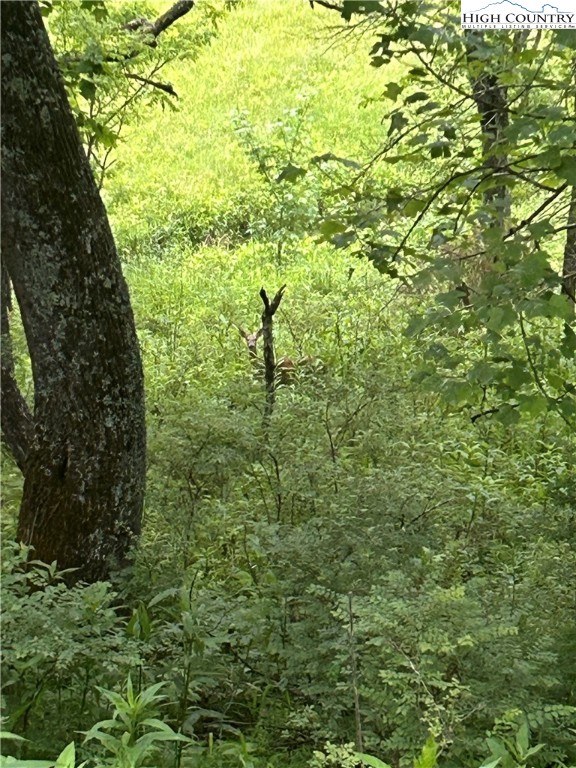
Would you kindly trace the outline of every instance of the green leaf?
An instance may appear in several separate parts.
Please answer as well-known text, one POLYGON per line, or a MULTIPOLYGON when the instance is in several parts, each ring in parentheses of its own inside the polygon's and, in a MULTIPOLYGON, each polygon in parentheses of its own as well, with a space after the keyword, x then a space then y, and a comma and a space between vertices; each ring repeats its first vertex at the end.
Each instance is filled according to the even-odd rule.
POLYGON ((387 84, 385 89, 383 93, 384 97, 393 101, 396 101, 398 97, 403 91, 403 87, 393 82, 387 84))
POLYGON ((518 729, 515 738, 516 746, 518 751, 522 756, 527 751, 529 747, 530 737, 530 733, 528 723, 524 718, 518 729))
POLYGON ((547 398, 540 394, 535 394, 533 395, 520 395, 518 398, 518 402, 521 412, 534 417, 546 412, 549 406, 549 403, 547 398))
POLYGON ((539 133, 539 125, 537 121, 531 118, 520 116, 513 120, 509 126, 504 131, 505 136, 512 142, 516 142, 521 139, 529 138, 539 133))
POLYGON ((394 111, 390 116, 390 127, 388 131, 388 136, 395 132, 399 132, 408 125, 408 120, 401 111, 394 111))
POLYGON ((93 81, 82 78, 79 85, 79 89, 82 96, 84 98, 88 101, 92 101, 95 99, 96 91, 96 86, 93 81))
POLYGON ((567 29, 565 30, 557 30, 554 32, 554 36, 557 43, 562 46, 572 49, 576 49, 576 37, 574 33, 573 29, 567 29))
MULTIPOLYGON (((333 161, 341 164, 346 167, 358 170, 362 169, 362 165, 356 161, 345 158, 339 157, 332 153, 325 153, 325 154, 312 157, 311 162, 315 164, 319 164, 323 162, 333 161)), ((349 192, 348 188, 346 191, 349 192)))
POLYGON ((414 761, 414 768, 434 768, 437 764, 437 745, 433 736, 430 735, 422 749, 420 756, 414 761))
POLYGON ((390 275, 392 277, 398 277, 398 272, 396 267, 393 262, 394 258, 397 254, 397 250, 395 246, 383 244, 373 244, 366 254, 367 257, 381 273, 390 275))
POLYGON ((307 171, 304 169, 296 166, 289 162, 288 164, 281 172, 276 179, 277 182, 287 181, 293 183, 299 179, 306 175, 307 171))
POLYGON ((0 740, 23 742, 30 741, 27 739, 17 734, 7 731, 2 731, 0 734, 0 740))
POLYGON ((412 41, 419 42, 427 48, 430 48, 434 44, 436 33, 435 29, 431 26, 421 26, 412 31, 410 38, 412 41))
POLYGON ((561 158, 560 166, 554 170, 560 178, 566 179, 571 186, 576 186, 576 156, 572 154, 566 155, 561 158))
POLYGON ((553 293, 548 300, 549 312, 549 316, 558 318, 568 322, 572 319, 572 306, 567 296, 553 293))
POLYGON ((504 305, 492 307, 489 311, 489 316, 485 326, 490 330, 499 333, 506 327, 513 325, 517 321, 517 316, 515 311, 511 304, 504 304, 504 305))
POLYGON ((469 404, 476 400, 476 389, 469 383, 465 381, 447 379, 443 381, 441 389, 444 399, 455 407, 469 404))
POLYGON ((405 204, 403 208, 403 213, 404 215, 412 218, 418 215, 425 207, 427 201, 416 199, 412 199, 405 204))
POLYGON ((381 50, 383 54, 389 52, 390 38, 388 35, 382 35, 378 41, 374 45, 370 51, 370 56, 375 56, 381 50))
MULTIPOLYGON (((151 608, 159 603, 168 597, 174 597, 178 592, 177 588, 172 587, 164 590, 159 593, 152 598, 148 603, 148 608, 151 608)), ((220 317, 227 323, 227 319, 222 316, 220 317)))
POLYGON ((64 749, 60 754, 55 764, 55 768, 75 768, 76 755, 75 754, 75 743, 71 741, 64 749))
POLYGON ((576 334, 571 326, 565 324, 563 331, 563 340, 560 346, 560 353, 566 358, 570 359, 576 355, 576 334))
POLYGON ((354 755, 357 760, 365 765, 370 766, 370 768, 392 768, 389 764, 384 762, 378 758, 368 754, 358 752, 354 755))
POLYGON ((547 277, 551 275, 551 269, 546 255, 539 250, 528 255, 513 269, 513 273, 518 276, 521 287, 526 288, 531 288, 537 286, 547 277))
POLYGON ((319 229, 320 234, 322 235, 324 240, 328 239, 334 235, 338 233, 342 233, 346 231, 347 226, 344 222, 334 219, 326 219, 320 224, 319 229))
POLYGON ((347 231, 340 234, 334 235, 331 239, 332 244, 339 249, 345 248, 357 241, 357 236, 355 232, 351 231, 347 231))
POLYGON ((481 361, 473 366, 468 375, 471 380, 476 382, 482 386, 487 386, 493 383, 495 380, 499 379, 499 369, 495 366, 483 361, 481 361))
POLYGON ((518 391, 526 384, 530 383, 532 379, 531 374, 527 366, 516 360, 511 367, 505 370, 504 379, 513 391, 518 391))
POLYGON ((344 20, 349 21, 351 20, 353 14, 364 15, 372 13, 384 13, 384 8, 378 0, 344 0, 342 7, 341 15, 344 20))
POLYGON ((405 103, 408 104, 416 103, 420 101, 429 101, 430 95, 423 91, 419 91, 412 94, 405 99, 405 103))
POLYGON ((550 132, 548 139, 550 143, 560 147, 572 148, 576 143, 576 130, 572 125, 562 124, 564 125, 557 126, 552 130, 550 132))
POLYGON ((82 0, 80 5, 82 9, 87 11, 92 14, 97 21, 101 21, 108 17, 108 12, 104 0, 82 0))
MULTIPOLYGON (((499 422, 506 426, 510 426, 516 424, 520 421, 520 414, 518 413, 518 409, 507 403, 502 405, 494 415, 499 422)), ((504 747, 501 747, 504 751, 503 755, 506 751, 504 747)), ((489 739, 488 741, 496 741, 496 740, 489 739)), ((497 754, 494 749, 491 750, 497 754)))
POLYGON ((564 417, 569 421, 576 421, 576 398, 569 396, 565 396, 556 406, 557 410, 561 412, 564 417))
POLYGON ((378 68, 390 62, 390 58, 386 56, 387 57, 381 56, 371 57, 370 65, 376 68, 378 68))
POLYGON ((451 156, 450 147, 448 142, 442 140, 434 142, 430 146, 430 155, 433 159, 441 157, 447 158, 451 156))
POLYGON ((463 293, 462 295, 462 291, 457 288, 447 292, 437 294, 436 298, 436 302, 441 305, 446 307, 451 310, 455 309, 461 304, 463 293))
POLYGON ((385 200, 387 212, 392 213, 400 208, 400 207, 405 201, 403 194, 397 189, 392 188, 388 190, 385 200))

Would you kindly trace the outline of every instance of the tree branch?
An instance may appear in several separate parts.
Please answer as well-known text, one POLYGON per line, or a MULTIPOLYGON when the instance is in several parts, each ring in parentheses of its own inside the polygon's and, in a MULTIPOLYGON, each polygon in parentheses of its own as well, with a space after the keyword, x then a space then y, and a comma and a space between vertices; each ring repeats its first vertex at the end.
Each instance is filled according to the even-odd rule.
POLYGON ((562 293, 568 297, 573 315, 575 310, 576 296, 576 186, 572 186, 570 206, 568 216, 568 222, 565 227, 567 231, 563 260, 562 289, 562 293))
POLYGON ((544 210, 568 187, 568 182, 565 182, 559 187, 536 209, 529 216, 507 232, 503 239, 507 240, 515 234, 521 229, 527 226, 544 210))
POLYGON ((327 1, 329 0, 310 0, 310 4, 313 10, 315 4, 319 5, 327 9, 336 11, 342 14, 343 10, 343 6, 327 1))
POLYGON ((264 310, 262 314, 262 321, 264 356, 266 389, 267 397, 265 423, 270 419, 275 402, 276 380, 276 365, 273 336, 273 317, 279 306, 283 296, 286 286, 284 285, 278 290, 271 303, 264 288, 261 289, 260 296, 264 304, 264 310))
POLYGON ((195 6, 195 0, 178 0, 170 9, 156 20, 153 24, 153 31, 154 37, 157 37, 177 20, 188 13, 195 6))
POLYGON ((126 78, 132 79, 145 85, 148 85, 163 91, 177 98, 178 98, 178 95, 171 84, 152 80, 136 74, 126 73, 126 78))
POLYGON ((195 0, 177 0, 177 2, 165 13, 153 22, 151 22, 145 18, 140 18, 134 19, 124 25, 124 29, 132 31, 142 31, 148 34, 151 34, 154 39, 149 45, 155 46, 155 41, 158 36, 180 18, 189 12, 195 6, 195 0))

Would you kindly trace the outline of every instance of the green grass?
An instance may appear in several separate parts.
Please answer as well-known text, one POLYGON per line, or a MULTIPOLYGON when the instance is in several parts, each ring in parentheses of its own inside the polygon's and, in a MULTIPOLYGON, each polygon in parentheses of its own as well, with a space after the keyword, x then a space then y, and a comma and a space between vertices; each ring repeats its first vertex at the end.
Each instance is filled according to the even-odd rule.
MULTIPOLYGON (((156 109, 128 131, 117 152, 117 163, 105 194, 116 233, 143 231, 149 226, 164 226, 183 212, 202 206, 214 210, 259 183, 256 171, 235 137, 231 116, 234 111, 246 110, 253 125, 265 126, 281 119, 286 112, 306 100, 309 118, 306 125, 312 154, 329 152, 366 160, 378 145, 384 130, 380 124, 382 104, 364 102, 378 96, 391 73, 369 67, 368 39, 347 36, 334 30, 339 25, 337 17, 317 7, 314 11, 302 0, 256 0, 242 4, 222 20, 218 36, 202 50, 196 61, 175 62, 164 70, 163 77, 172 83, 179 96, 175 111, 156 109)), ((194 27, 193 11, 177 23, 194 27)))

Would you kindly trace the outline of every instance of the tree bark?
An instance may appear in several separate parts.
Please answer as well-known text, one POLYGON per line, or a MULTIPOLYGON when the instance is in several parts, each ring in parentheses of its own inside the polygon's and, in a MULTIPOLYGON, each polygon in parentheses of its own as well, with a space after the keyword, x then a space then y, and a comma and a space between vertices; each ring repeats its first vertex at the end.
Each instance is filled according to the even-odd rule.
POLYGON ((573 186, 571 190, 570 206, 568 214, 566 238, 563 261, 562 289, 562 293, 567 296, 574 315, 576 300, 576 186, 573 186))
POLYGON ((34 548, 33 556, 46 562, 58 561, 60 569, 77 568, 69 580, 93 581, 107 577, 113 564, 122 562, 140 526, 145 474, 145 441, 143 375, 128 292, 105 211, 80 142, 62 82, 36 2, 1 3, 3 76, 2 81, 2 247, 5 263, 21 313, 31 359, 34 384, 34 432, 25 462, 25 481, 17 537, 34 548))
MULTIPOLYGON (((494 177, 503 174, 508 164, 507 154, 501 148, 504 132, 509 124, 507 89, 500 83, 497 75, 488 72, 474 73, 474 68, 479 62, 473 57, 477 41, 482 41, 483 32, 464 30, 466 44, 468 64, 471 70, 470 78, 473 97, 479 114, 482 133, 484 163, 494 171, 494 177)), ((495 207, 497 221, 502 223, 510 216, 510 195, 507 186, 502 183, 497 183, 484 193, 484 203, 495 207)))
POLYGON ((13 456, 19 469, 24 473, 27 458, 33 438, 33 422, 31 414, 25 399, 19 389, 15 375, 9 317, 12 306, 10 281, 4 262, 0 266, 1 275, 0 308, 1 355, 0 364, 0 383, 2 400, 1 419, 2 440, 13 456))
POLYGON ((278 290, 271 303, 264 288, 261 289, 260 296, 264 305, 264 309, 262 315, 262 326, 263 346, 264 366, 266 389, 266 405, 264 421, 268 423, 274 409, 276 390, 276 364, 273 333, 273 318, 281 302, 286 286, 284 285, 278 290))

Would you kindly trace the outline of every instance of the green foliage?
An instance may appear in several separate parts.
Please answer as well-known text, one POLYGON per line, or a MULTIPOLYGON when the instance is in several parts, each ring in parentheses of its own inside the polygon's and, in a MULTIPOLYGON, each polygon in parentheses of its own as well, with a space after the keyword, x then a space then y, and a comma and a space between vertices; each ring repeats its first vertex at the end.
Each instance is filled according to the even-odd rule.
POLYGON ((284 119, 267 126, 262 137, 250 123, 246 114, 233 115, 233 121, 238 138, 263 178, 267 200, 254 200, 254 208, 261 211, 262 219, 253 218, 250 231, 250 235, 276 245, 276 257, 280 262, 285 247, 294 247, 309 232, 318 216, 318 210, 321 203, 321 192, 318 181, 307 178, 305 186, 302 180, 308 173, 301 165, 311 153, 309 136, 310 128, 306 121, 307 101, 303 96, 301 106, 288 111, 284 119))
POLYGON ((113 681, 126 670, 140 663, 137 645, 125 634, 123 620, 116 613, 117 594, 105 583, 67 588, 55 564, 47 565, 33 561, 26 568, 27 550, 5 542, 3 554, 2 599, 3 610, 2 679, 3 700, 8 727, 25 735, 42 746, 44 752, 64 743, 69 736, 70 723, 73 729, 78 728, 100 711, 93 687, 102 680, 113 681))
MULTIPOLYGON (((71 742, 59 755, 56 761, 36 760, 22 760, 17 758, 0 756, 0 765, 3 768, 76 768, 76 755, 74 742, 71 742)), ((14 734, 8 733, 0 734, 1 739, 16 740, 19 738, 14 734)), ((77 768, 83 768, 88 763, 84 762, 77 765, 77 768)))
MULTIPOLYGON (((530 748, 530 728, 527 719, 522 718, 514 733, 510 735, 496 734, 487 739, 487 745, 490 749, 491 753, 488 759, 482 764, 481 768, 490 768, 490 766, 502 766, 502 768, 523 768, 530 764, 532 757, 536 755, 545 747, 542 743, 530 748)), ((505 723, 510 729, 511 722, 505 723)))
MULTIPOLYGON (((136 252, 162 252, 174 242, 190 237, 194 244, 234 246, 246 240, 254 225, 260 232, 271 210, 277 216, 279 212, 270 188, 246 150, 246 144, 235 130, 233 115, 244 116, 266 150, 283 145, 283 139, 299 121, 304 128, 293 164, 298 167, 329 151, 340 157, 366 157, 381 135, 378 104, 369 100, 380 90, 375 77, 366 77, 365 52, 352 42, 331 48, 317 41, 328 36, 333 21, 298 0, 276 3, 265 0, 248 0, 220 23, 218 34, 207 47, 202 48, 193 66, 167 65, 165 73, 179 95, 178 111, 151 111, 115 152, 114 180, 105 190, 108 207, 125 258, 133 258, 136 252), (171 137, 158 147, 158 136, 171 137), (341 68, 343 51, 347 62, 347 70, 341 68), (273 128, 280 122, 287 128, 273 128), (295 112, 304 117, 290 117, 295 112)), ((298 206, 300 186, 304 181, 308 210, 311 204, 305 177, 295 183, 273 184, 275 191, 294 195, 293 207, 298 206)), ((179 29, 194 28, 198 7, 178 23, 179 29)), ((278 157, 279 174, 284 168, 278 157)))
MULTIPOLYGON (((357 768, 357 766, 369 766, 369 768, 392 768, 389 764, 384 762, 375 756, 356 751, 352 743, 339 746, 327 742, 323 752, 315 751, 309 763, 310 768, 328 768, 332 766, 336 768, 357 768)), ((414 759, 413 768, 437 768, 437 748, 434 738, 430 736, 423 747, 421 753, 414 759)))
POLYGON ((129 674, 126 684, 126 696, 98 687, 99 692, 114 706, 113 718, 97 722, 86 734, 86 741, 97 740, 110 757, 104 759, 104 764, 120 768, 138 768, 158 759, 157 747, 158 743, 190 741, 184 735, 176 733, 169 726, 158 719, 158 705, 166 697, 158 693, 166 684, 158 683, 143 689, 136 694, 129 674))
POLYGON ((127 127, 136 123, 141 115, 152 108, 175 109, 177 94, 172 85, 159 79, 159 72, 171 61, 190 64, 196 59, 201 48, 210 44, 217 33, 219 23, 233 4, 224 2, 202 3, 194 13, 194 26, 181 20, 162 33, 158 45, 151 30, 152 23, 159 15, 154 3, 139 2, 107 3, 102 0, 73 0, 69 2, 45 2, 42 13, 47 19, 53 44, 82 140, 100 186, 104 183, 105 174, 114 162, 113 153, 127 127))
POLYGON ((370 30, 377 39, 370 52, 375 68, 396 60, 406 62, 398 82, 387 82, 382 99, 390 104, 388 138, 346 198, 333 206, 321 231, 322 238, 367 258, 382 272, 412 285, 418 292, 437 294, 433 304, 425 303, 408 328, 409 334, 422 334, 430 345, 419 379, 457 408, 471 406, 481 415, 493 414, 505 424, 552 409, 573 425, 576 414, 571 322, 574 310, 567 296, 558 294, 563 269, 561 251, 567 232, 565 219, 574 179, 573 51, 556 31, 463 31, 455 4, 432 9, 408 2, 388 14, 381 3, 358 4, 342 2, 341 15, 348 22, 354 14, 370 15, 370 30))

